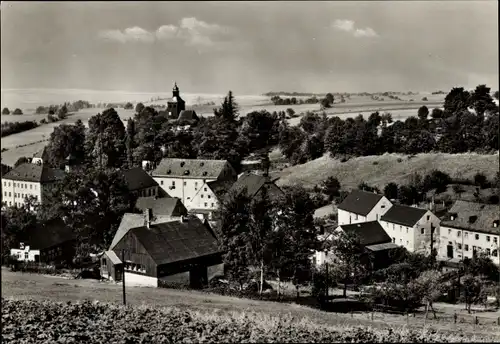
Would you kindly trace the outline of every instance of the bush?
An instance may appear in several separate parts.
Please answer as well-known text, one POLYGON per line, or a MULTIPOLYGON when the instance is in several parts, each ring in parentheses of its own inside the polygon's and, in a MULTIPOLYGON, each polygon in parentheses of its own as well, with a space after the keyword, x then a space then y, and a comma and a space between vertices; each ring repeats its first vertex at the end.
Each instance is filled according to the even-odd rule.
POLYGON ((491 195, 490 197, 489 195, 488 202, 490 204, 498 204, 500 203, 500 199, 498 195, 491 195))
POLYGON ((21 109, 17 108, 11 113, 14 115, 22 115, 23 113, 21 109))
POLYGON ((9 135, 18 133, 33 129, 34 128, 38 127, 38 123, 35 122, 37 121, 25 121, 23 122, 6 122, 1 124, 1 137, 4 137, 9 135))
POLYGON ((423 97, 422 100, 423 101, 428 101, 428 98, 427 97, 423 97))
POLYGON ((10 110, 9 109, 5 107, 2 111, 2 115, 8 115, 10 114, 10 110))
POLYGON ((482 189, 488 188, 489 184, 487 177, 483 174, 481 173, 477 173, 474 177, 474 185, 478 186, 482 189))

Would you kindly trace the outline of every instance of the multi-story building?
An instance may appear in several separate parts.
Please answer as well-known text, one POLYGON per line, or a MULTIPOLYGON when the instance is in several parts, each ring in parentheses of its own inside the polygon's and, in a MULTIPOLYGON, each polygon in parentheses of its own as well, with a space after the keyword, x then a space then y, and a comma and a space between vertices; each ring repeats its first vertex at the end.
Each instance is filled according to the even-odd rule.
POLYGON ((380 219, 381 224, 386 232, 391 238, 393 243, 403 246, 410 252, 415 252, 430 253, 432 248, 437 250, 438 244, 440 219, 429 210, 406 206, 398 205, 393 205, 380 219))
POLYGON ((61 181, 65 175, 64 171, 46 166, 41 158, 33 158, 30 162, 22 164, 11 170, 2 177, 3 206, 24 206, 26 197, 33 196, 41 205, 57 182, 61 181))
POLYGON ((375 193, 358 190, 353 190, 338 206, 338 225, 344 225, 358 223, 362 222, 377 221, 392 207, 392 203, 383 195, 380 195, 375 193))
POLYGON ((438 256, 441 260, 455 262, 468 258, 472 258, 476 253, 484 252, 490 257, 495 264, 500 264, 499 257, 500 227, 499 229, 499 206, 459 200, 455 202, 446 217, 441 221, 440 232, 440 242, 438 256))
POLYGON ((167 196, 160 192, 158 183, 143 169, 139 167, 134 168, 122 171, 122 175, 124 179, 129 191, 140 197, 161 196, 159 197, 167 196))
POLYGON ((188 210, 196 209, 206 211, 213 211, 219 208, 219 201, 217 196, 207 183, 217 181, 223 181, 234 182, 237 178, 237 173, 230 164, 225 160, 178 159, 168 158, 162 160, 158 166, 152 172, 152 177, 166 193, 172 197, 179 198, 188 210))

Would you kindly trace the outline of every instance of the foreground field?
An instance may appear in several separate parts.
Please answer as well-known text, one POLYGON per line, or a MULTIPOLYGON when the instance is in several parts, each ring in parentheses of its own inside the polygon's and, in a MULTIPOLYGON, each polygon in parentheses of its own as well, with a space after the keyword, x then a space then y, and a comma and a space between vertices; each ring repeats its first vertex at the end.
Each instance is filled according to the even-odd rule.
MULTIPOLYGON (((251 300, 193 291, 132 287, 127 287, 127 304, 134 306, 161 307, 172 307, 192 312, 209 313, 228 318, 237 313, 236 317, 242 317, 241 312, 252 314, 251 318, 272 319, 269 317, 293 317, 297 319, 307 318, 308 323, 312 323, 324 328, 330 327, 345 330, 350 326, 368 326, 379 329, 391 328, 396 331, 406 327, 421 330, 423 325, 423 312, 419 312, 415 317, 378 313, 374 313, 371 321, 371 315, 366 313, 342 314, 324 312, 300 305, 251 300)), ((19 300, 27 300, 71 302, 88 300, 120 304, 122 299, 122 286, 117 284, 85 280, 71 280, 58 277, 52 277, 40 275, 14 273, 2 268, 2 297, 19 300)), ((462 324, 454 325, 450 318, 451 314, 443 307, 436 305, 439 319, 434 320, 429 319, 426 323, 442 333, 451 332, 455 334, 461 331, 468 336, 476 335, 478 340, 482 338, 487 339, 498 334, 496 322, 498 314, 494 313, 481 315, 480 325, 474 326, 470 318, 462 324)), ((460 317, 466 319, 465 314, 460 317)), ((226 341, 222 337, 219 341, 226 341)))
POLYGON ((390 182, 394 182, 398 184, 406 184, 413 173, 424 175, 435 169, 448 173, 453 178, 473 178, 477 171, 485 174, 491 181, 499 169, 498 164, 499 157, 498 152, 493 155, 482 155, 473 153, 455 154, 437 153, 419 154, 413 157, 397 154, 386 154, 379 156, 371 156, 354 158, 342 163, 339 159, 333 159, 326 155, 318 159, 299 165, 286 168, 277 174, 280 178, 276 184, 281 185, 301 184, 307 187, 312 187, 331 176, 337 177, 343 188, 354 188, 362 182, 382 188, 390 182))
POLYGON ((494 336, 446 334, 427 330, 418 331, 404 329, 396 330, 365 327, 354 327, 343 325, 332 326, 318 325, 307 318, 295 318, 291 316, 271 316, 255 312, 222 313, 218 312, 207 313, 185 308, 153 308, 144 306, 135 308, 86 302, 76 304, 34 301, 2 300, 2 343, 46 343, 63 342, 96 343, 115 342, 138 343, 195 343, 234 342, 248 343, 263 342, 286 342, 293 343, 316 342, 322 343, 343 342, 465 342, 494 340, 494 336))

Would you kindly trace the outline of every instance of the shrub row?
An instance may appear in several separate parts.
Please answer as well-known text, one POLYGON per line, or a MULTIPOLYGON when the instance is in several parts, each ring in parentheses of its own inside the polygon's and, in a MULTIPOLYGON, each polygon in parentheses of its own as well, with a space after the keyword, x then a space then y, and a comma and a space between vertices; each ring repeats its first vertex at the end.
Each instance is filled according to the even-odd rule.
POLYGON ((33 129, 34 128, 38 127, 38 124, 34 121, 26 121, 22 122, 6 122, 1 124, 1 137, 4 137, 9 135, 14 134, 33 129))
POLYGON ((225 314, 212 312, 207 314, 187 309, 139 307, 127 307, 89 302, 79 303, 58 303, 49 301, 12 300, 2 298, 2 342, 9 343, 149 343, 166 343, 239 342, 243 343, 262 342, 286 342, 290 343, 311 342, 327 343, 336 342, 421 342, 464 342, 488 340, 467 335, 438 333, 432 330, 417 331, 407 330, 378 329, 366 327, 351 327, 343 325, 329 326, 315 324, 307 318, 295 319, 289 315, 280 317, 257 313, 225 314))

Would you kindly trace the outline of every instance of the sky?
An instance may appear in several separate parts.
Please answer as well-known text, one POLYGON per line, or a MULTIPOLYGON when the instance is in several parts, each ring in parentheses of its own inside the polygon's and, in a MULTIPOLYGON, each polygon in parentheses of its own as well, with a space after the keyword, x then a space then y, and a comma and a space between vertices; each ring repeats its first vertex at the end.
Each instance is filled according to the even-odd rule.
POLYGON ((498 1, 387 1, 375 2, 326 1, 179 2, 1 2, 1 89, 34 88, 120 90, 135 92, 170 92, 174 81, 187 93, 225 93, 230 89, 236 94, 261 94, 269 91, 330 92, 425 91, 448 90, 455 86, 470 88, 483 83, 497 90, 499 77, 498 44, 498 1))

